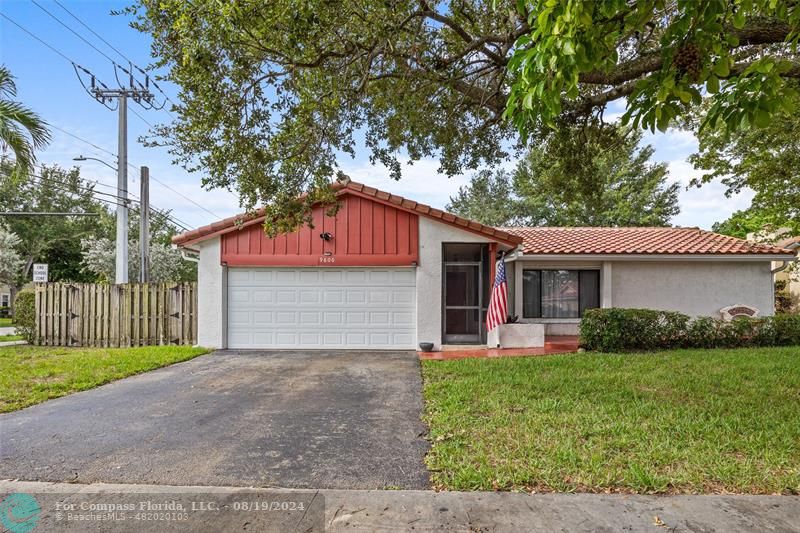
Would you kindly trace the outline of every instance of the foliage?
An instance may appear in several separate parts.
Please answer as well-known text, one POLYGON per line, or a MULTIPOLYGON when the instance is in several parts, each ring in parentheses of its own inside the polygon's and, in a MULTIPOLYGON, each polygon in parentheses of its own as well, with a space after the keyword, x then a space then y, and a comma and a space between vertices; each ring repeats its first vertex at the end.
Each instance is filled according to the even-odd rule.
MULTIPOLYGON (((196 280, 196 272, 195 268, 187 269, 187 262, 181 256, 181 251, 159 243, 150 243, 150 281, 155 282, 165 282, 192 281, 196 280)), ((83 255, 82 262, 86 270, 93 273, 100 281, 114 283, 116 254, 113 241, 104 238, 82 241, 83 255)), ((128 264, 128 274, 131 281, 139 280, 140 262, 139 242, 131 241, 129 245, 128 264)))
MULTIPOLYGON (((3 65, 0 65, 0 145, 4 148, 9 147, 15 156, 14 175, 19 176, 24 176, 33 169, 35 161, 35 149, 41 149, 50 142, 50 134, 44 121, 34 112, 17 102, 10 99, 16 97, 16 85, 9 69, 3 65)), ((0 180, 5 179, 4 175, 0 176, 0 180)))
POLYGON ((690 348, 731 348, 735 347, 800 345, 800 315, 783 314, 773 317, 755 318, 739 317, 729 321, 707 317, 700 317, 693 319, 681 313, 646 309, 603 308, 587 310, 580 323, 580 343, 585 349, 606 352, 665 349, 681 347, 690 348))
POLYGON ((526 31, 516 41, 508 68, 512 83, 506 114, 523 133, 539 120, 550 125, 562 114, 603 108, 607 102, 627 97, 627 108, 623 122, 665 132, 672 120, 701 103, 703 89, 709 94, 712 101, 703 125, 724 125, 728 130, 767 125, 777 111, 793 112, 796 90, 786 81, 800 77, 796 45, 800 26, 800 11, 789 2, 777 2, 773 0, 668 2, 660 0, 581 2, 559 2, 548 0, 522 0, 518 3, 527 23, 526 31))
MULTIPOLYGON (((767 125, 759 129, 745 129, 731 133, 721 128, 705 128, 698 132, 699 151, 690 157, 690 162, 704 174, 691 183, 698 187, 718 179, 726 188, 726 194, 729 198, 747 188, 755 192, 751 208, 739 217, 779 227, 788 227, 796 232, 800 232, 800 116, 796 111, 774 114, 767 125)), ((793 99, 795 107, 800 105, 800 95, 793 99)), ((694 117, 695 124, 701 119, 694 117)))
POLYGON ((178 120, 156 129, 150 143, 167 145, 187 170, 206 172, 202 182, 208 187, 236 188, 246 208, 266 204, 268 232, 288 230, 309 217, 309 207, 315 200, 333 201, 327 185, 340 169, 336 157, 354 154, 362 139, 374 161, 386 165, 395 179, 401 176, 400 158, 439 157, 441 171, 450 177, 500 162, 508 149, 560 118, 569 120, 604 110, 606 103, 627 97, 626 119, 636 127, 664 128, 698 102, 703 89, 713 98, 708 116, 711 127, 720 119, 731 129, 765 124, 779 108, 790 110, 794 92, 785 79, 800 76, 794 45, 800 11, 773 0, 672 2, 662 0, 571 2, 547 0, 340 2, 173 0, 139 0, 124 12, 135 17, 134 27, 151 36, 154 67, 167 69, 166 78, 180 86, 180 104, 172 108, 178 120))
POLYGON ((478 221, 484 224, 497 227, 521 224, 520 215, 520 201, 514 191, 512 183, 513 177, 504 170, 493 172, 484 170, 472 177, 468 186, 461 186, 456 194, 450 197, 450 203, 446 206, 446 210, 468 219, 478 221))
POLYGON ((35 342, 36 326, 35 293, 31 290, 23 290, 18 293, 14 303, 16 332, 23 337, 30 343, 35 342))
POLYGON ((337 173, 337 155, 354 155, 357 143, 366 143, 373 161, 385 164, 396 179, 401 173, 400 158, 440 157, 441 171, 450 176, 500 160, 505 154, 503 145, 514 137, 511 126, 501 121, 508 84, 504 67, 522 21, 505 0, 502 11, 494 11, 488 2, 431 3, 415 0, 388 2, 310 2, 245 0, 234 3, 201 0, 189 3, 178 0, 141 0, 127 12, 137 15, 135 27, 153 36, 152 52, 159 66, 168 68, 167 78, 179 85, 181 104, 174 109, 179 120, 157 130, 154 142, 167 144, 188 169, 205 171, 204 184, 211 187, 236 187, 248 209, 260 203, 268 206, 268 230, 285 230, 302 220, 313 200, 333 200, 327 184, 337 173), (304 190, 311 194, 297 201, 304 190))
POLYGON ((30 271, 34 261, 50 264, 50 281, 93 281, 78 270, 81 240, 98 235, 103 225, 97 219, 112 218, 102 203, 93 197, 94 184, 81 178, 77 168, 66 170, 56 165, 42 166, 39 174, 32 174, 15 179, 2 179, 10 176, 14 166, 5 158, 0 163, 0 210, 42 212, 82 212, 98 213, 98 217, 85 216, 45 217, 7 217, 6 221, 9 227, 22 241, 15 247, 24 261, 18 272, 13 285, 20 287, 30 280, 30 271))
MULTIPOLYGON (((78 167, 68 170, 55 166, 42 166, 40 173, 20 179, 0 181, 0 210, 74 212, 97 212, 97 217, 82 216, 68 217, 14 217, 8 219, 9 227, 18 234, 21 240, 17 247, 24 261, 13 283, 19 287, 29 280, 31 265, 35 262, 49 263, 49 281, 95 282, 99 273, 105 274, 107 270, 84 269, 82 241, 103 242, 107 248, 102 251, 104 256, 111 254, 111 277, 104 280, 113 280, 113 256, 116 222, 115 217, 95 195, 94 183, 82 178, 78 167)), ((196 279, 195 263, 185 262, 175 268, 175 252, 168 249, 171 244, 171 237, 179 231, 163 214, 153 214, 150 219, 151 242, 153 247, 151 262, 158 273, 162 274, 161 262, 165 262, 165 275, 178 270, 177 279, 187 281, 196 279)), ((129 212, 130 261, 138 254, 139 210, 133 207, 129 212)), ((0 163, 0 175, 8 176, 11 171, 11 164, 5 160, 0 163)))
POLYGON ((190 359, 206 353, 208 349, 186 346, 156 346, 125 348, 75 348, 32 346, 0 347, 0 412, 12 411, 51 399, 96 387, 115 380, 190 359))
POLYGON ((748 234, 753 233, 766 232, 790 226, 791 222, 784 220, 777 220, 772 215, 760 210, 750 209, 736 211, 725 221, 713 223, 712 229, 714 232, 739 238, 746 239, 748 234))
POLYGON ((593 123, 581 126, 560 125, 558 129, 546 134, 518 165, 511 181, 502 171, 493 177, 485 173, 476 175, 468 187, 462 187, 446 208, 452 212, 491 225, 610 226, 667 226, 671 217, 679 212, 678 199, 679 183, 667 184, 668 172, 665 164, 649 162, 654 152, 651 146, 638 147, 642 137, 641 131, 593 123))
POLYGON ((797 347, 700 350, 674 350, 644 354, 573 354, 549 357, 504 357, 422 362, 425 406, 431 449, 426 458, 434 488, 448 490, 511 490, 528 492, 743 493, 797 493, 800 489, 800 423, 800 354, 797 347))
POLYGON ((4 224, 0 223, 0 284, 10 285, 13 284, 22 265, 23 261, 16 249, 20 242, 20 238, 10 231, 4 224))
POLYGON ((775 304, 775 313, 789 313, 795 310, 795 307, 799 304, 788 289, 788 279, 774 280, 775 304))

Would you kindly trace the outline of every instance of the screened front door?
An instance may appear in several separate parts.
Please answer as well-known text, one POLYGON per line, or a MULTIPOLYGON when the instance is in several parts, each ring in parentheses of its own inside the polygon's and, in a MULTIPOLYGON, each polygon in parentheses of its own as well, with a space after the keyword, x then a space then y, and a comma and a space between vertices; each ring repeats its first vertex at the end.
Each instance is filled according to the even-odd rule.
POLYGON ((485 245, 468 243, 444 243, 443 286, 443 343, 448 344, 480 344, 483 340, 483 326, 485 313, 484 290, 486 283, 485 263, 487 252, 485 245))

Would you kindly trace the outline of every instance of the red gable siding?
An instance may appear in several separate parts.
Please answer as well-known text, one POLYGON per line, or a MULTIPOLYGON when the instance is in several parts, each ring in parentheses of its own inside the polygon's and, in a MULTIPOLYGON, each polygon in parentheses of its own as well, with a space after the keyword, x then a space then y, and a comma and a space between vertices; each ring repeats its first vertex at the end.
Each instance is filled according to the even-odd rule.
POLYGON ((327 216, 323 207, 315 207, 312 213, 314 228, 306 226, 294 232, 280 235, 271 239, 266 236, 261 225, 257 223, 221 236, 221 261, 230 266, 409 266, 418 260, 418 216, 385 204, 356 196, 348 195, 342 199, 342 205, 334 217, 327 216), (331 241, 324 241, 319 235, 324 232, 332 233, 331 241))

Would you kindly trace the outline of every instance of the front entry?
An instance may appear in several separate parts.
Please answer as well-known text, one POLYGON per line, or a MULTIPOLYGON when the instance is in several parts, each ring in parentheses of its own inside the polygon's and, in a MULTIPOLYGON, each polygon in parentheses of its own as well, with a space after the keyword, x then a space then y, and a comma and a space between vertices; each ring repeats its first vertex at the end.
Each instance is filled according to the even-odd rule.
POLYGON ((488 245, 472 243, 445 243, 443 247, 443 344, 481 344, 485 342, 485 318, 488 301, 488 245))

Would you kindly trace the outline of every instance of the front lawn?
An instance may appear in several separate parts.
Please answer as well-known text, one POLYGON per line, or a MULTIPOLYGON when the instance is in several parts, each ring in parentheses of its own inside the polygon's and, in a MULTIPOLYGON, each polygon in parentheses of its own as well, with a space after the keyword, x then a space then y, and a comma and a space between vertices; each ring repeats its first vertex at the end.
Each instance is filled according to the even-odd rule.
POLYGON ((0 318, 0 327, 9 327, 13 326, 13 322, 11 318, 0 318))
POLYGON ((99 386, 108 382, 189 359, 208 352, 208 349, 185 346, 164 346, 125 348, 66 348, 22 345, 0 347, 0 412, 8 412, 50 399, 99 386))
POLYGON ((800 347, 729 350, 685 350, 646 354, 582 354, 521 358, 475 359, 423 362, 424 392, 432 448, 426 459, 436 488, 455 490, 512 490, 665 493, 735 492, 740 493, 800 493, 800 347))
POLYGON ((24 339, 23 338, 23 337, 19 335, 0 335, 0 342, 16 341, 24 339))

